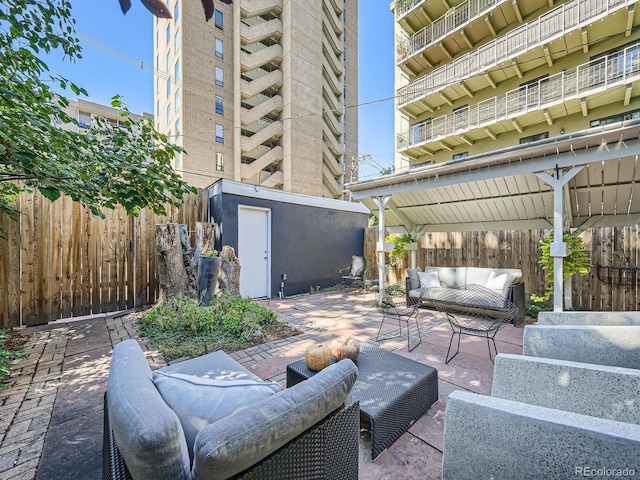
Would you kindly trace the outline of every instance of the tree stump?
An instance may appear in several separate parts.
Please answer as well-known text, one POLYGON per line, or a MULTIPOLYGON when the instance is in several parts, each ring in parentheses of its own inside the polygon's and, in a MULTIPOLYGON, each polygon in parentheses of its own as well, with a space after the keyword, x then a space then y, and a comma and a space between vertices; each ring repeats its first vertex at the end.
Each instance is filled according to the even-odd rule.
POLYGON ((156 224, 155 241, 155 246, 158 262, 159 286, 160 290, 159 301, 160 304, 178 295, 187 295, 187 282, 186 273, 184 265, 182 244, 180 239, 179 226, 177 223, 166 223, 164 224, 156 224))
POLYGON ((221 263, 220 271, 218 281, 219 287, 221 291, 228 291, 233 297, 240 297, 239 283, 240 285, 240 268, 241 268, 239 260, 236 256, 233 247, 227 246, 222 247, 222 252, 220 253, 221 263))
POLYGON ((199 259, 200 255, 205 255, 210 251, 214 250, 214 237, 216 226, 216 224, 208 222, 196 222, 195 237, 196 235, 194 252, 190 262, 191 267, 197 271, 199 259))

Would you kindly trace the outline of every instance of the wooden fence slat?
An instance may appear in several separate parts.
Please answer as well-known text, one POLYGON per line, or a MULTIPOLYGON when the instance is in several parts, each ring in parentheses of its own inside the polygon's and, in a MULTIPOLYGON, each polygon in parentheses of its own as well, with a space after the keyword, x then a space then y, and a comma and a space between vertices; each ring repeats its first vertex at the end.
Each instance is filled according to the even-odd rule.
POLYGON ((50 320, 61 318, 62 304, 61 300, 62 288, 62 202, 63 200, 59 199, 50 205, 50 259, 48 267, 50 307, 49 316, 50 320))

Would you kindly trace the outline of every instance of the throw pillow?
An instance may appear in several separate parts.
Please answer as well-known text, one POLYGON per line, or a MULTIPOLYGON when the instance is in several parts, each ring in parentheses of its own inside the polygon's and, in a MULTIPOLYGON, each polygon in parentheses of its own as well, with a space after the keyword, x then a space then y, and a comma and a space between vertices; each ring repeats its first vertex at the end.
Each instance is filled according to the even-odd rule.
POLYGON ((410 285, 411 289, 416 289, 420 288, 420 280, 417 272, 421 272, 421 269, 419 267, 415 269, 409 268, 411 269, 407 269, 407 274, 410 280, 410 285))
POLYGON ((497 275, 496 273, 492 271, 489 276, 489 277, 485 286, 490 289, 495 290, 502 290, 505 284, 508 274, 506 273, 497 275))
POLYGON ((441 285, 438 272, 436 271, 432 271, 428 272, 418 272, 418 276, 420 280, 420 288, 440 287, 441 285))
POLYGON ((153 374, 153 381, 164 400, 175 413, 179 419, 184 432, 190 457, 193 461, 193 447, 196 435, 206 426, 229 415, 243 407, 252 405, 280 391, 280 387, 277 383, 249 380, 216 380, 178 373, 167 373, 156 370, 153 374))

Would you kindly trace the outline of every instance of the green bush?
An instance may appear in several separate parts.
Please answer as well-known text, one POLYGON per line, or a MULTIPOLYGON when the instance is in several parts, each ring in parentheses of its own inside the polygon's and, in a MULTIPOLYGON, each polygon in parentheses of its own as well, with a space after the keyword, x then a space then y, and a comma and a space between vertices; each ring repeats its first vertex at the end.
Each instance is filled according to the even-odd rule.
POLYGON ((225 293, 218 297, 208 306, 199 306, 196 297, 178 297, 150 310, 141 318, 140 333, 148 338, 150 346, 159 349, 168 360, 187 356, 192 357, 220 349, 231 351, 244 348, 261 337, 265 325, 277 325, 277 315, 266 307, 257 304, 249 298, 237 298, 225 293))
MULTIPOLYGON (((10 336, 7 333, 6 329, 0 329, 0 382, 9 374, 13 365, 12 362, 17 359, 27 358, 24 350, 15 351, 11 351, 6 348, 4 340, 10 336)), ((0 383, 0 390, 5 387, 5 384, 0 383)))

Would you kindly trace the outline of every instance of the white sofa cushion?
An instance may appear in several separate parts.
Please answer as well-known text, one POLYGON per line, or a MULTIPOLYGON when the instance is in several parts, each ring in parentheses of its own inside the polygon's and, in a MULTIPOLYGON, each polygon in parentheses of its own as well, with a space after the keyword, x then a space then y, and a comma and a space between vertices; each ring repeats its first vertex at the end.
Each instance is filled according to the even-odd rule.
POLYGON ((487 288, 501 292, 504 286, 508 276, 508 273, 496 274, 493 270, 490 274, 488 279, 485 285, 487 288))
POLYGON ((234 380, 219 380, 178 373, 168 373, 156 370, 153 374, 153 380, 156 387, 169 407, 174 411, 180 420, 185 436, 190 457, 193 458, 193 446, 196 436, 204 427, 229 415, 243 407, 251 405, 280 391, 279 384, 252 379, 234 380))
POLYGON ((420 288, 424 288, 439 287, 441 286, 439 275, 437 271, 430 271, 428 272, 417 272, 420 284, 420 288))

